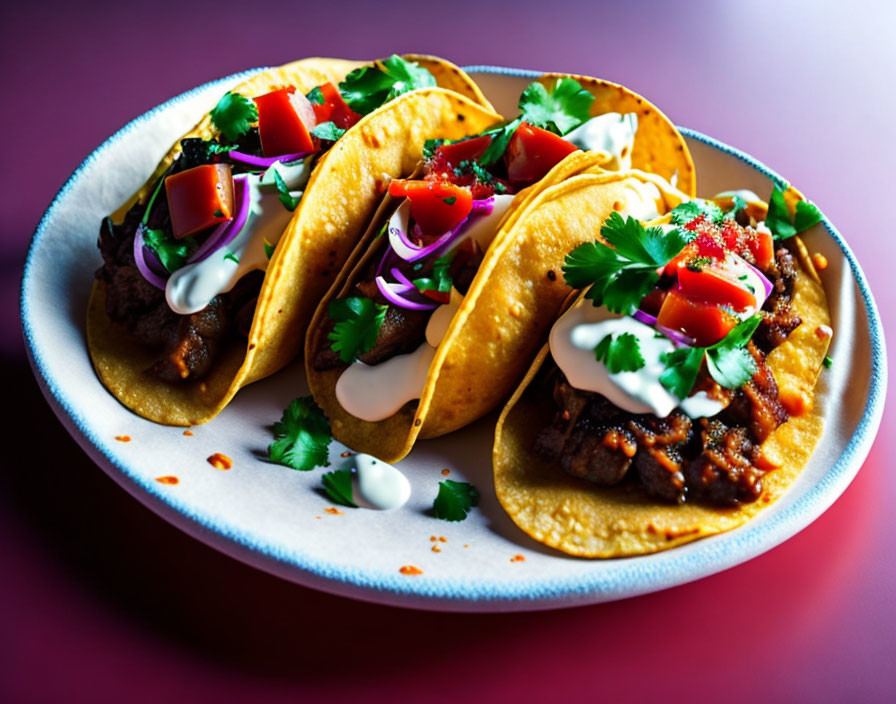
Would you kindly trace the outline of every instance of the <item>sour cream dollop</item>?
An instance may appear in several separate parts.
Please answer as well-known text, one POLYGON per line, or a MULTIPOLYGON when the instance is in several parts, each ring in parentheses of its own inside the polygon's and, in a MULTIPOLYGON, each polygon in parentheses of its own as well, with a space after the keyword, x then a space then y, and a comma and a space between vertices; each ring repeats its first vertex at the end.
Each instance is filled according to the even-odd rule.
POLYGON ((614 158, 605 167, 611 170, 626 170, 631 168, 631 158, 638 121, 636 113, 606 113, 590 119, 562 137, 584 151, 601 151, 614 158))

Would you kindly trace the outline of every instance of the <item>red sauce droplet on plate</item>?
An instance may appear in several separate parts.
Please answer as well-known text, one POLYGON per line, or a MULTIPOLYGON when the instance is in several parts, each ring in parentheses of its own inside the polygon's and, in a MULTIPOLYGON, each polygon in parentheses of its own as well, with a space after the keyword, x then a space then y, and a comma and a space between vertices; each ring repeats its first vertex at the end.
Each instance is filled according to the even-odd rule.
POLYGON ((179 483, 179 479, 176 476, 169 475, 165 476, 157 477, 156 481, 163 484, 174 485, 179 483))
POLYGON ((409 576, 417 576, 423 574, 423 571, 419 568, 413 565, 405 565, 399 568, 399 572, 404 575, 409 576))
POLYGON ((232 468, 233 464, 231 458, 221 453, 216 453, 207 458, 208 463, 217 469, 222 470, 228 470, 232 468))

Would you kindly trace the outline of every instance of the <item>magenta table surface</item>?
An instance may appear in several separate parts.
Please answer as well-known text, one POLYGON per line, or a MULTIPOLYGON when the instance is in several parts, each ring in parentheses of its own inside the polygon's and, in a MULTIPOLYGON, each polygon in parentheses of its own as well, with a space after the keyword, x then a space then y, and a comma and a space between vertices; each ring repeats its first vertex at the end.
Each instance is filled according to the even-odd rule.
POLYGON ((185 536, 132 499, 86 457, 47 407, 27 366, 17 315, 18 284, 30 234, 56 191, 85 156, 122 124, 173 95, 225 74, 317 54, 364 58, 411 51, 444 55, 459 64, 490 64, 590 74, 621 82, 649 97, 675 121, 743 149, 791 180, 837 224, 865 269, 887 328, 896 315, 892 214, 896 53, 896 7, 890 3, 797 3, 629 2, 624 9, 586 2, 446 3, 289 3, 220 1, 203 6, 159 0, 155 2, 5 3, 0 11, 0 65, 7 83, 0 113, 3 217, 0 226, 4 421, 5 454, 0 490, 0 701, 29 702, 434 701, 494 700, 523 701, 892 701, 896 695, 896 549, 893 409, 886 409, 879 436, 857 479, 827 513, 787 543, 735 569, 664 592, 597 606, 546 612, 483 616, 416 612, 350 601, 295 586, 241 564, 185 536))

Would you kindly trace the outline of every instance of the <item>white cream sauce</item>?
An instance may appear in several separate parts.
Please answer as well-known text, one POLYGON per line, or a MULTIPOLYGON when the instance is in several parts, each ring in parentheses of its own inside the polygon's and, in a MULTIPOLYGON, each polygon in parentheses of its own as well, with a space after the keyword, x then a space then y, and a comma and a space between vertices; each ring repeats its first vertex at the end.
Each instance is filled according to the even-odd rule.
POLYGON ((638 121, 636 113, 607 113, 592 118, 563 136, 563 138, 583 150, 604 152, 614 158, 605 167, 611 170, 627 170, 631 168, 631 158, 638 121))
POLYGON ((393 466, 367 454, 360 453, 353 457, 354 469, 352 477, 352 501, 359 506, 379 510, 393 510, 405 504, 410 497, 411 489, 408 479, 393 466))
POLYGON ((250 199, 250 211, 246 222, 233 240, 201 261, 181 267, 171 275, 166 286, 166 299, 170 308, 176 313, 184 315, 198 312, 207 306, 215 296, 231 290, 242 277, 255 270, 265 270, 269 262, 264 243, 275 247, 293 215, 280 202, 272 171, 277 170, 286 183, 293 197, 300 197, 311 172, 311 160, 307 159, 287 166, 277 161, 261 175, 248 175, 246 196, 250 199))
MULTIPOLYGON (((339 375, 335 389, 337 399, 344 409, 356 417, 369 422, 381 421, 395 414, 406 402, 420 398, 435 354, 463 300, 463 295, 452 287, 449 302, 433 311, 426 328, 426 340, 414 352, 394 357, 377 365, 368 365, 356 360, 339 375)), ((506 211, 513 199, 511 195, 496 195, 492 213, 478 216, 458 243, 469 237, 474 238, 484 250, 489 246, 506 211)), ((408 200, 404 201, 393 215, 389 227, 407 227, 409 211, 408 200), (402 208, 407 208, 404 214, 395 217, 402 208)))
POLYGON ((675 348, 664 336, 658 337, 654 329, 632 318, 616 316, 603 307, 595 307, 587 300, 571 309, 555 323, 551 331, 549 343, 552 357, 573 387, 601 394, 618 407, 631 413, 651 413, 659 417, 665 417, 678 406, 692 418, 714 416, 724 408, 723 404, 698 393, 683 402, 664 388, 658 380, 666 367, 661 358, 675 348), (595 359, 594 348, 608 334, 617 335, 629 332, 638 338, 645 366, 634 372, 610 373, 606 366, 595 359))

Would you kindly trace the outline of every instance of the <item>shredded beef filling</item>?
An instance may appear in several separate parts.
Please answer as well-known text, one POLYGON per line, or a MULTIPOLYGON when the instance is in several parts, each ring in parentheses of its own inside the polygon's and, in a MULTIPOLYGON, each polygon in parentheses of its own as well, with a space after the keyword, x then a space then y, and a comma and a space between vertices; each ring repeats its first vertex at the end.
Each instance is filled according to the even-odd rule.
MULTIPOLYGON (((180 315, 171 310, 166 301, 164 291, 147 282, 136 266, 133 253, 134 236, 145 212, 144 205, 137 203, 129 210, 121 224, 116 226, 108 217, 101 222, 98 245, 104 264, 96 273, 96 278, 104 282, 106 290, 106 311, 110 319, 123 327, 140 343, 151 349, 158 350, 159 358, 145 371, 168 383, 200 379, 208 373, 225 343, 236 336, 247 337, 264 274, 258 271, 243 277, 230 292, 216 296, 205 309, 190 315, 180 315)), ((181 141, 182 153, 163 177, 223 158, 209 153, 207 143, 199 139, 185 139, 181 141)), ((165 197, 158 197, 149 215, 147 227, 171 232, 167 203, 165 197)), ((247 153, 260 154, 260 143, 256 128, 239 139, 238 148, 247 153)))
POLYGON ((534 448, 538 455, 558 463, 567 473, 602 486, 613 486, 626 482, 636 482, 651 496, 674 503, 695 500, 717 505, 735 505, 756 500, 761 495, 763 471, 757 468, 761 443, 789 417, 778 397, 778 387, 766 361, 767 352, 783 342, 801 321, 792 311, 793 289, 796 271, 792 255, 785 249, 777 250, 773 268, 765 273, 775 286, 764 306, 766 317, 748 347, 758 369, 749 382, 735 392, 719 387, 704 370, 694 387, 727 402, 726 409, 714 418, 691 419, 678 409, 665 418, 627 413, 613 404, 603 395, 573 388, 556 366, 543 377, 542 384, 552 384, 552 395, 557 409, 552 424, 537 435, 534 448))

